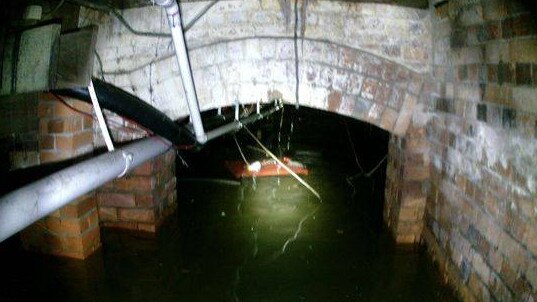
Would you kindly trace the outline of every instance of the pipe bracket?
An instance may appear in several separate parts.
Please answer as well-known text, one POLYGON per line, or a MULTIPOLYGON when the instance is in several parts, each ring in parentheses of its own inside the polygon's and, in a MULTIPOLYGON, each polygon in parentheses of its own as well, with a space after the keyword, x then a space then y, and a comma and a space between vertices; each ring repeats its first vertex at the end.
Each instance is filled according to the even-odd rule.
POLYGON ((126 175, 126 174, 129 170, 132 164, 134 159, 134 155, 133 154, 129 152, 129 153, 122 151, 122 155, 125 161, 125 167, 123 171, 116 177, 119 178, 120 178, 126 175))

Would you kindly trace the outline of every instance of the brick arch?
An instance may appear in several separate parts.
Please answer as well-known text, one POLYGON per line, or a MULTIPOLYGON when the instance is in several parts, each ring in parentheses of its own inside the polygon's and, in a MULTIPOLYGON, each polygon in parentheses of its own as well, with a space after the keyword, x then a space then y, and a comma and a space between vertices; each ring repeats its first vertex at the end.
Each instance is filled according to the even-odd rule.
MULTIPOLYGON (((365 51, 331 43, 326 41, 303 40, 303 54, 299 60, 299 105, 311 107, 340 114, 373 124, 396 135, 404 135, 409 125, 413 112, 417 105, 423 80, 422 75, 390 60, 377 56, 365 51)), ((228 41, 214 44, 191 51, 191 58, 202 67, 194 70, 195 83, 211 83, 209 90, 198 85, 198 93, 202 110, 206 110, 233 105, 238 101, 243 104, 268 101, 274 98, 282 98, 286 103, 295 104, 296 79, 294 54, 288 54, 285 58, 272 59, 262 58, 262 54, 258 57, 246 60, 240 51, 255 48, 263 43, 264 39, 257 38, 248 40, 228 41), (212 57, 206 54, 217 53, 224 47, 228 49, 236 49, 236 56, 215 64, 212 57)), ((289 49, 294 41, 289 39, 265 38, 272 42, 276 41, 276 48, 289 49)))
MULTIPOLYGON (((427 11, 372 3, 354 3, 320 0, 309 4, 302 13, 298 44, 299 82, 299 101, 301 105, 331 111, 371 123, 398 135, 404 134, 416 105, 423 75, 430 69, 429 55, 431 46, 422 42, 430 40, 427 11)), ((293 18, 286 18, 288 13, 278 0, 245 1, 229 0, 218 3, 185 34, 201 110, 207 110, 237 103, 251 103, 277 96, 295 104, 295 51, 293 18)), ((188 114, 177 66, 169 41, 133 35, 108 16, 82 11, 81 22, 95 22, 99 24, 97 51, 102 59, 106 80, 142 98, 175 119, 188 114)), ((159 7, 145 7, 123 11, 123 16, 134 28, 143 28, 149 31, 161 31, 167 28, 166 18, 159 7)), ((201 8, 201 4, 187 2, 182 5, 185 22, 201 8)), ((99 65, 95 70, 96 77, 100 74, 99 65)))

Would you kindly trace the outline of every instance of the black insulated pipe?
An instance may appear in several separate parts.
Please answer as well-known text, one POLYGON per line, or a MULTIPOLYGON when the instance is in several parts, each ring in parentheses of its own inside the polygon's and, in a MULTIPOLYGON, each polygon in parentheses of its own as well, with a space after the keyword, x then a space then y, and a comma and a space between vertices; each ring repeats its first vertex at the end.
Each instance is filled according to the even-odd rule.
MULTIPOLYGON (((93 84, 99 103, 102 107, 122 116, 135 121, 155 134, 164 137, 176 145, 186 145, 195 144, 196 141, 192 134, 185 130, 162 112, 135 96, 117 87, 98 79, 93 78, 93 84)), ((91 103, 91 99, 87 88, 81 87, 82 88, 65 89, 52 91, 52 93, 77 99, 86 102, 91 103)))

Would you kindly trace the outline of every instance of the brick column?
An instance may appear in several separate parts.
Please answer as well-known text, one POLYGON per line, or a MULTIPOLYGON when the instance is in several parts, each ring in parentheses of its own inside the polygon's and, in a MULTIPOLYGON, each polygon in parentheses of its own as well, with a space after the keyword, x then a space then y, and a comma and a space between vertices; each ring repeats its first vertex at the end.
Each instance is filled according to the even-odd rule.
POLYGON ((416 243, 420 241, 423 227, 423 217, 425 208, 429 175, 429 160, 426 137, 424 128, 418 128, 413 125, 411 125, 405 138, 392 136, 389 143, 389 151, 385 197, 384 218, 386 224, 392 233, 397 243, 404 244, 416 243))
MULTIPOLYGON (((96 205, 94 193, 90 193, 75 200, 68 205, 39 221, 22 232, 21 237, 24 247, 27 249, 44 253, 81 259, 86 258, 100 247, 100 232, 96 205)), ((93 141, 92 118, 77 112, 57 100, 51 94, 40 94, 38 106, 39 126, 39 143, 41 164, 51 163, 74 158, 91 152, 93 148, 93 141)), ((67 99, 67 103, 78 110, 91 113, 91 106, 79 101, 67 99)))
POLYGON ((171 150, 166 153, 145 163, 130 173, 126 177, 110 182, 98 190, 99 217, 103 226, 112 228, 149 233, 156 233, 160 225, 173 213, 176 207, 175 151, 171 150))

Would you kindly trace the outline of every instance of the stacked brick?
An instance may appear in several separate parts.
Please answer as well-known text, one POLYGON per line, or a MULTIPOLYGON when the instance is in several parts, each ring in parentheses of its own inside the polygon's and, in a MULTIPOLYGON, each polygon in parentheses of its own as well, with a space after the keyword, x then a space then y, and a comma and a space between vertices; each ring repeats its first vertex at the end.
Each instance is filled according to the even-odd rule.
POLYGON ((398 244, 410 244, 419 243, 421 239, 429 175, 429 167, 428 146, 424 128, 412 125, 404 138, 392 136, 389 143, 389 151, 386 181, 385 201, 384 210, 384 220, 392 234, 398 244))
MULTIPOLYGON (((92 117, 76 112, 71 108, 60 102, 53 95, 46 93, 42 93, 39 98, 38 108, 39 124, 39 131, 40 137, 39 142, 41 163, 46 163, 55 162, 77 157, 91 152, 93 149, 93 121, 92 117)), ((92 113, 92 109, 91 105, 83 102, 71 99, 66 99, 67 103, 74 108, 83 112, 92 113)))
POLYGON ((105 227, 144 232, 155 233, 163 222, 173 213, 176 207, 175 153, 173 149, 164 154, 143 164, 124 177, 111 182, 100 188, 97 194, 99 206, 99 215, 101 223, 105 227))
POLYGON ((96 251, 100 246, 100 232, 97 209, 94 194, 92 193, 81 197, 27 228, 21 234, 21 238, 25 249, 42 253, 79 259, 85 259, 96 251))
MULTIPOLYGON (((21 233, 21 237, 24 247, 30 250, 49 254, 80 259, 84 259, 100 248, 100 232, 96 204, 94 194, 92 193, 79 198, 47 217, 30 226, 21 233)), ((39 94, 38 104, 39 130, 39 147, 41 164, 56 162, 72 159, 90 153, 93 149, 93 117, 77 112, 47 93, 39 94)), ((72 107, 84 112, 91 113, 91 106, 76 100, 66 99, 67 103, 72 107)))
POLYGON ((537 296, 537 186, 535 182, 537 170, 537 92, 535 78, 537 70, 537 45, 535 16, 523 2, 498 0, 476 1, 451 0, 440 2, 435 8, 433 47, 434 79, 442 85, 431 98, 430 109, 433 116, 427 128, 427 136, 431 149, 431 179, 425 214, 424 240, 445 273, 446 279, 454 285, 464 301, 536 301, 537 296))

